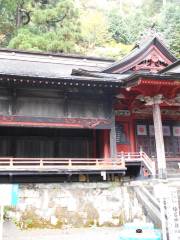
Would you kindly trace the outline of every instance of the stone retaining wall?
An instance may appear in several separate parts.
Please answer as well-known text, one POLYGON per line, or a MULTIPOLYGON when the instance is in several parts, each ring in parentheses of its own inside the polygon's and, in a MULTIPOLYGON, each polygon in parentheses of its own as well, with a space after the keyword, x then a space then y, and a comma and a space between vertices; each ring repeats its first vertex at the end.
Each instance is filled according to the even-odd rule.
POLYGON ((19 191, 19 202, 16 209, 8 210, 8 215, 14 218, 17 223, 23 228, 28 227, 55 227, 57 228, 66 226, 81 227, 88 227, 93 225, 98 226, 119 226, 136 218, 143 220, 145 217, 142 208, 137 199, 135 194, 129 186, 124 186, 120 183, 113 182, 109 183, 105 182, 103 183, 70 183, 48 184, 21 184, 19 191))

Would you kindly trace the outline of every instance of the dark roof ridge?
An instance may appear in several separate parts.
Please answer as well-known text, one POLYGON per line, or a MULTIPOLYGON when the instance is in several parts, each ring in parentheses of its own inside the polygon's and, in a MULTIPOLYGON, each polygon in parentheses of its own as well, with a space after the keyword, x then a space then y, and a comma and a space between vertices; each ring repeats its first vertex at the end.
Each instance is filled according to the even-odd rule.
POLYGON ((76 54, 70 54, 60 53, 44 52, 33 51, 23 50, 14 49, 6 48, 0 48, 0 52, 17 53, 30 55, 34 55, 49 56, 57 57, 72 58, 79 59, 90 60, 99 61, 110 62, 114 62, 115 60, 111 58, 104 58, 93 56, 88 56, 76 54))
POLYGON ((106 73, 102 73, 98 71, 93 71, 80 68, 76 69, 72 69, 72 71, 71 75, 74 76, 91 77, 104 78, 118 80, 122 80, 126 78, 126 77, 130 75, 128 74, 114 74, 106 73))

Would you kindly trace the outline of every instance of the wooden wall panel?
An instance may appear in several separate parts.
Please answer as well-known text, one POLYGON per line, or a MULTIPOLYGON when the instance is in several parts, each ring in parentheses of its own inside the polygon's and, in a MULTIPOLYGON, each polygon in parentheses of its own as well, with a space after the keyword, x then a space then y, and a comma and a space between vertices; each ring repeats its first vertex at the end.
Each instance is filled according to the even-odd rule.
POLYGON ((0 97, 0 115, 9 115, 10 111, 10 99, 7 97, 0 97))
MULTIPOLYGON (((93 93, 78 93, 65 93, 54 91, 49 91, 42 91, 29 90, 25 89, 23 90, 14 90, 4 91, 0 99, 0 115, 5 115, 12 116, 10 115, 18 116, 22 116, 62 118, 77 118, 98 119, 96 118, 105 119, 110 119, 112 107, 111 102, 108 98, 109 97, 102 94, 100 95, 93 93)), ((1 88, 0 93, 1 95, 1 88)))
POLYGON ((28 98, 17 98, 16 115, 25 116, 31 116, 54 117, 62 117, 64 116, 63 101, 62 99, 58 99, 40 98, 34 98, 30 97, 28 98))

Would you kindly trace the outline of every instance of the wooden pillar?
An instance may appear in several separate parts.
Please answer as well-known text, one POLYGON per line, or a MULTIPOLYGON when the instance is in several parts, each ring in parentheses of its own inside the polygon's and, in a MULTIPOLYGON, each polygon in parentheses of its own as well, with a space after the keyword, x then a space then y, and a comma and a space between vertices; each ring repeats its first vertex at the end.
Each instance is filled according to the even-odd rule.
POLYGON ((112 120, 110 132, 110 154, 112 158, 116 158, 117 156, 117 151, 116 140, 116 136, 115 121, 115 113, 113 110, 112 115, 112 119, 110 120, 112 120))
POLYGON ((156 148, 157 156, 158 174, 159 178, 166 178, 167 175, 166 170, 166 166, 165 151, 163 135, 162 122, 161 118, 160 105, 160 100, 162 99, 158 98, 161 96, 155 96, 153 102, 153 114, 154 128, 155 136, 156 148))

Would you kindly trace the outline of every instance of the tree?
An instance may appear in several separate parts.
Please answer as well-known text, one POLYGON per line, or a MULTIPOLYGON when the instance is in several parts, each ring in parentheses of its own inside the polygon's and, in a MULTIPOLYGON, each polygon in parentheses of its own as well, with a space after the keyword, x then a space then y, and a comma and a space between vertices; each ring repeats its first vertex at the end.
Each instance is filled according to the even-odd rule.
POLYGON ((132 13, 126 14, 122 14, 122 12, 116 9, 112 9, 110 13, 109 14, 109 32, 111 33, 112 37, 117 43, 130 44, 131 44, 138 40, 138 39, 140 35, 149 25, 148 19, 142 14, 141 10, 137 9, 132 13))
POLYGON ((13 48, 44 51, 61 52, 69 52, 73 51, 78 40, 80 35, 79 18, 78 11, 75 5, 73 0, 63 0, 59 1, 55 0, 48 1, 44 1, 31 1, 31 6, 29 7, 31 14, 31 18, 29 24, 19 28, 14 38, 10 42, 8 46, 13 48))
POLYGON ((160 30, 163 34, 165 38, 169 43, 170 49, 172 49, 177 56, 178 57, 180 57, 180 50, 179 46, 180 42, 180 5, 171 3, 168 3, 163 9, 161 13, 161 18, 160 16, 158 25, 159 29, 159 32, 160 30))
POLYGON ((103 46, 104 43, 108 42, 109 38, 109 35, 107 26, 107 22, 106 18, 103 14, 103 13, 96 10, 93 11, 85 12, 81 18, 82 34, 82 38, 84 43, 86 43, 88 49, 89 48, 93 48, 100 45, 103 46))
POLYGON ((63 52, 79 52, 84 54, 93 52, 102 56, 106 54, 110 56, 116 56, 120 53, 124 54, 129 50, 129 46, 135 43, 140 37, 140 35, 153 25, 168 41, 171 48, 178 56, 180 37, 180 14, 180 7, 177 0, 143 0, 139 1, 127 0, 102 0, 97 2, 96 0, 4 0, 0 0, 0 46, 22 49, 42 51, 63 52))
POLYGON ((0 0, 0 42, 1 46, 6 46, 6 45, 8 41, 12 36, 15 29, 15 23, 16 7, 18 3, 18 0, 0 0))

